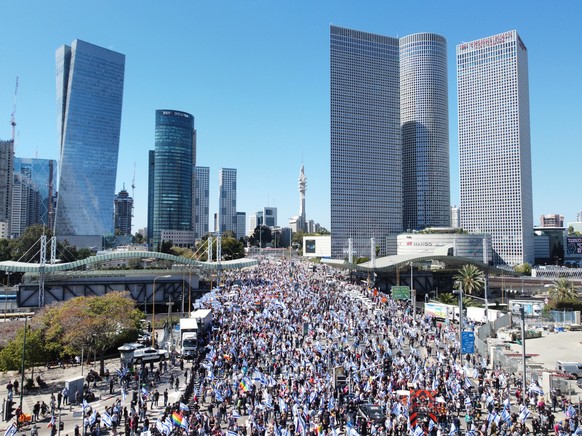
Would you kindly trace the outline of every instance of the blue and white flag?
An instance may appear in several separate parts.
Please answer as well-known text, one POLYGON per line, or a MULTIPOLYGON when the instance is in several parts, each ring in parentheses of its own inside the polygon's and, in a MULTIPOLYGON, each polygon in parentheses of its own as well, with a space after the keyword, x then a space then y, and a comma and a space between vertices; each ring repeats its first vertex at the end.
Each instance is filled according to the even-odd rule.
POLYGON ((424 433, 423 429, 419 426, 417 425, 414 430, 413 434, 415 435, 413 436, 420 436, 424 434, 424 433))
POLYGON ((511 405, 509 395, 504 401, 504 406, 506 409, 510 409, 511 405))
POLYGON ((235 419, 241 418, 241 415, 239 413, 234 410, 233 410, 231 414, 231 417, 235 419))
POLYGON ((181 402, 180 403, 179 408, 182 412, 182 410, 187 411, 189 411, 189 409, 188 405, 181 402))
POLYGON ((279 398, 279 407, 281 412, 286 411, 288 410, 287 405, 283 398, 279 398))
POLYGON ((528 408, 524 408, 520 414, 519 417, 519 419, 522 424, 525 423, 525 422, 531 414, 531 413, 528 408))
POLYGON ((505 422, 509 424, 511 421, 511 416, 508 410, 504 408, 501 414, 501 420, 502 418, 505 422))
POLYGON ((123 388, 121 391, 122 399, 123 403, 126 399, 127 394, 126 392, 123 388))
POLYGON ((215 398, 217 402, 223 402, 224 400, 224 399, 221 393, 217 390, 215 390, 215 398))
POLYGON ((189 427, 189 422, 187 417, 185 416, 183 416, 182 419, 180 426, 182 428, 187 430, 189 427))
POLYGON ((576 415, 576 411, 572 404, 570 404, 568 408, 567 408, 565 413, 566 417, 571 418, 575 416, 576 415))
POLYGON ((91 426, 95 424, 96 420, 96 417, 97 413, 95 409, 89 419, 89 423, 91 426))
POLYGON ((101 415, 101 423, 102 421, 104 425, 110 428, 113 426, 112 420, 110 415, 106 412, 103 412, 101 415))
POLYGON ((230 430, 227 431, 227 436, 238 436, 238 433, 234 431, 230 430))
POLYGON ((307 431, 306 425, 304 420, 302 416, 298 416, 297 418, 296 427, 296 433, 298 433, 302 436, 305 436, 307 431))
POLYGON ((15 424, 13 422, 7 429, 4 434, 4 436, 14 436, 17 432, 18 430, 15 424))
POLYGON ((347 432, 347 436, 360 436, 359 434, 354 427, 350 427, 347 432))
POLYGON ((84 399, 82 403, 82 408, 85 409, 89 406, 86 400, 84 399))
POLYGON ((148 390, 144 387, 142 387, 142 391, 141 389, 142 394, 146 397, 149 395, 148 390))
POLYGON ((451 425, 449 435, 452 435, 450 436, 457 434, 457 429, 454 423, 454 421, 451 425))

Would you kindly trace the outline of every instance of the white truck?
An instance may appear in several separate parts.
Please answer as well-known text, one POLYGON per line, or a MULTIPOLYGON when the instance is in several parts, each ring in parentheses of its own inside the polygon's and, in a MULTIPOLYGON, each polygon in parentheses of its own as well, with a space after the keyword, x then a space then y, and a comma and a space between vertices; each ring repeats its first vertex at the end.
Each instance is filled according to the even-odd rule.
POLYGON ((196 352, 203 337, 212 327, 212 323, 213 319, 211 310, 199 309, 192 313, 190 317, 180 319, 180 354, 187 358, 191 358, 196 352))

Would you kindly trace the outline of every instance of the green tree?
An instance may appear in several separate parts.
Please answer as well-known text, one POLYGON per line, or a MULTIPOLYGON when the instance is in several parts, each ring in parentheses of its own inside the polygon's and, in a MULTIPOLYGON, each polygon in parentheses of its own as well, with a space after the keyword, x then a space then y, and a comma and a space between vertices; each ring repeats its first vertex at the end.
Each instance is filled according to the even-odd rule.
POLYGON ((523 275, 530 276, 531 276, 531 273, 532 269, 530 264, 526 262, 525 263, 518 265, 514 267, 514 271, 523 275))
POLYGON ((552 285, 549 289, 549 294, 550 298, 554 304, 569 301, 578 301, 578 293, 575 288, 574 283, 566 278, 559 278, 554 281, 552 285))
POLYGON ((306 234, 302 231, 297 231, 292 234, 292 247, 297 248, 301 251, 303 247, 303 238, 306 234))
POLYGON ((223 237, 221 241, 222 254, 223 260, 232 260, 241 258, 245 257, 245 252, 243 243, 239 240, 233 237, 227 238, 223 237))
POLYGON ((23 233, 15 242, 12 252, 12 259, 24 262, 38 263, 40 260, 40 239, 43 234, 47 237, 48 242, 52 236, 52 233, 48 227, 39 224, 28 227, 23 233))
POLYGON ((161 243, 160 250, 158 250, 162 253, 171 254, 172 252, 173 245, 173 241, 162 241, 161 243))
POLYGON ((455 295, 451 293, 440 293, 438 297, 438 300, 440 303, 452 305, 457 305, 458 303, 458 297, 455 295))
POLYGON ((138 244, 141 244, 145 242, 144 236, 140 233, 138 232, 136 232, 134 236, 134 242, 138 244))
POLYGON ((464 264, 458 272, 458 274, 453 277, 454 281, 454 288, 459 290, 462 285, 462 293, 473 295, 479 293, 483 290, 485 281, 484 277, 484 273, 473 264, 464 264))
MULTIPOLYGON (((24 362, 25 370, 33 365, 46 364, 48 354, 46 351, 44 337, 41 329, 33 329, 28 323, 26 335, 26 344, 24 356, 24 362)), ((0 352, 0 371, 17 370, 21 368, 23 354, 24 336, 24 326, 18 330, 15 337, 7 343, 7 344, 0 352)))
POLYGON ((261 225, 255 228, 252 235, 249 238, 249 242, 251 246, 257 246, 261 245, 261 248, 264 248, 266 245, 271 243, 272 239, 271 229, 267 226, 261 225))

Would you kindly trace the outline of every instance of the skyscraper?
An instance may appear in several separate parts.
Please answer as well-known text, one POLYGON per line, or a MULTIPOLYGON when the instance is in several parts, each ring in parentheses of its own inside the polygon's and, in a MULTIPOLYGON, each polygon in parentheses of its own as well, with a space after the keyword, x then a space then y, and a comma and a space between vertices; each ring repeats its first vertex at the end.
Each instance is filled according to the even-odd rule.
POLYGON ((104 235, 113 233, 113 198, 115 191, 123 94, 125 55, 77 39, 69 46, 65 45, 56 50, 58 129, 60 145, 60 177, 55 227, 57 237, 70 236, 104 235))
POLYGON ((237 224, 236 237, 240 239, 241 238, 245 236, 246 232, 246 212, 240 212, 240 211, 236 213, 237 215, 237 224))
POLYGON ((16 157, 14 160, 14 172, 19 173, 23 175, 34 183, 40 195, 40 202, 39 206, 40 218, 39 222, 52 228, 53 222, 54 211, 52 207, 53 199, 56 188, 57 172, 57 164, 55 160, 48 159, 28 158, 22 158, 16 157))
POLYGON ((445 227, 450 226, 450 196, 447 71, 447 44, 445 38, 439 35, 428 33, 418 33, 400 38, 400 108, 402 131, 403 225, 405 229, 421 229, 432 226, 445 227))
POLYGON ((133 198, 129 196, 128 191, 124 188, 114 197, 114 222, 115 230, 120 232, 121 235, 131 235, 132 231, 133 202, 133 198))
POLYGON ((153 240, 153 250, 160 250, 161 231, 191 231, 193 241, 192 210, 192 194, 196 144, 195 140, 194 117, 190 114, 184 112, 172 110, 156 110, 155 137, 154 173, 153 240))
POLYGON ((6 223, 7 234, 10 232, 10 223, 12 211, 13 179, 14 151, 14 140, 3 141, 3 139, 0 143, 0 222, 6 223))
POLYGON ((195 239, 199 239, 208 234, 209 232, 209 168, 205 167, 195 166, 195 204, 194 208, 195 212, 194 232, 195 239))
POLYGON ((331 211, 332 257, 347 257, 348 239, 352 238, 356 256, 367 256, 370 252, 370 238, 374 237, 383 254, 386 249, 384 241, 388 234, 400 232, 402 228, 402 159, 400 109, 399 39, 339 27, 330 26, 331 118, 331 211))
POLYGON ((41 197, 38 186, 28 177, 24 174, 19 172, 14 172, 14 176, 12 202, 12 212, 10 224, 11 228, 10 233, 12 237, 20 237, 28 227, 40 223, 40 217, 41 197))
POLYGON ((534 261, 531 159, 530 138, 528 72, 527 48, 515 30, 465 43, 456 46, 458 90, 461 215, 461 226, 468 231, 492 233, 493 263, 515 265, 534 261))
POLYGON ((219 174, 219 214, 218 212, 219 227, 217 231, 222 234, 226 231, 231 230, 236 236, 237 230, 237 212, 236 207, 237 179, 237 170, 230 168, 221 168, 219 174))

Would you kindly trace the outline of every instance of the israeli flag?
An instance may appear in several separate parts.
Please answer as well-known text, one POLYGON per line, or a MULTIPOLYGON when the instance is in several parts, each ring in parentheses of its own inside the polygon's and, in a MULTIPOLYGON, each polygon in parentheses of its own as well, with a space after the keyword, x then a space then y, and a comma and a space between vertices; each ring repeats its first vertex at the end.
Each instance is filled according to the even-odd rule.
POLYGON ((510 423, 511 421, 511 416, 508 410, 506 409, 504 409, 501 414, 501 420, 502 418, 505 422, 510 423))
POLYGON ((457 429, 454 423, 454 421, 451 425, 449 435, 453 435, 457 434, 457 429))
POLYGON ((221 393, 217 390, 215 390, 215 398, 217 402, 223 402, 224 400, 224 399, 221 393))
POLYGON ((87 408, 88 406, 89 408, 89 406, 86 400, 83 400, 82 405, 83 410, 87 408))
POLYGON ((95 409, 89 419, 89 424, 92 426, 96 421, 96 411, 95 409))
POLYGON ((103 412, 103 414, 101 414, 101 420, 105 426, 109 427, 110 429, 112 426, 112 421, 111 417, 107 412, 103 412))
POLYGON ((234 431, 230 430, 227 431, 227 436, 238 436, 238 433, 234 431))
POLYGON ((179 408, 182 412, 182 410, 187 411, 189 411, 189 409, 188 405, 181 402, 180 403, 179 408))
POLYGON ((520 414, 519 417, 519 419, 522 424, 525 423, 525 422, 531 414, 531 413, 528 408, 524 408, 520 414))
POLYGON ((18 430, 15 424, 13 422, 7 429, 4 434, 4 436, 15 436, 18 430))
POLYGON ((122 397, 122 401, 125 402, 127 394, 125 390, 123 388, 121 392, 122 397))
POLYGON ((420 436, 424 434, 424 433, 423 429, 419 426, 417 425, 413 432, 414 436, 420 436))

